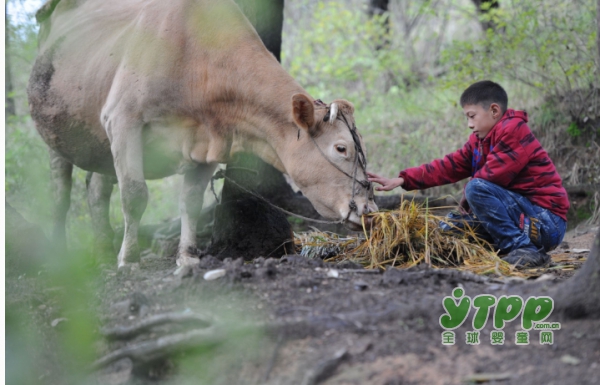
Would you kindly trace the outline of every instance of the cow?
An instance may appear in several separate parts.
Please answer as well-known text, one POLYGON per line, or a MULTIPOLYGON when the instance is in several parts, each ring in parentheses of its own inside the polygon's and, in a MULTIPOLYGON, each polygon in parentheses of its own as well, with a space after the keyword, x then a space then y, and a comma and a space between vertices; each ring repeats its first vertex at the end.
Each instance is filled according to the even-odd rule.
POLYGON ((367 178, 363 141, 356 131, 351 103, 341 98, 327 104, 314 99, 289 75, 265 47, 254 29, 232 0, 50 0, 40 18, 39 50, 28 85, 30 111, 38 131, 50 149, 50 165, 55 194, 54 235, 64 244, 66 215, 70 204, 71 174, 74 165, 92 173, 88 181, 88 202, 97 239, 111 241, 112 234, 108 214, 109 201, 115 176, 120 191, 124 221, 124 236, 117 260, 119 268, 139 262, 138 227, 148 201, 147 179, 156 179, 183 173, 183 186, 180 198, 181 231, 177 265, 194 264, 199 260, 191 251, 196 248, 196 228, 203 202, 203 194, 218 164, 227 162, 236 152, 249 151, 288 175, 323 217, 343 221, 350 229, 360 229, 362 215, 377 210, 367 178))

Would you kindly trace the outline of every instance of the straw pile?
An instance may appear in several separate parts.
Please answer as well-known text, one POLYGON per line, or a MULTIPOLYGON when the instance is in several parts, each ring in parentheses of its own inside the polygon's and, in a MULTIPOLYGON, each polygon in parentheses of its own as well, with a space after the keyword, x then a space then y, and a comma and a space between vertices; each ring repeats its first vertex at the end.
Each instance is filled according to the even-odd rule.
POLYGON ((420 263, 426 263, 434 267, 451 267, 479 274, 514 275, 526 276, 526 274, 517 271, 509 264, 500 259, 497 254, 488 243, 478 238, 472 228, 465 226, 465 230, 456 228, 457 234, 449 234, 441 230, 439 226, 440 221, 448 222, 444 216, 436 215, 435 211, 442 208, 429 209, 426 205, 420 205, 414 202, 405 200, 397 210, 369 214, 373 221, 370 229, 364 227, 364 236, 354 236, 342 237, 335 234, 318 231, 297 235, 296 243, 301 250, 302 255, 313 258, 321 258, 327 261, 339 261, 348 260, 359 263, 368 268, 381 268, 394 267, 407 268, 420 263))

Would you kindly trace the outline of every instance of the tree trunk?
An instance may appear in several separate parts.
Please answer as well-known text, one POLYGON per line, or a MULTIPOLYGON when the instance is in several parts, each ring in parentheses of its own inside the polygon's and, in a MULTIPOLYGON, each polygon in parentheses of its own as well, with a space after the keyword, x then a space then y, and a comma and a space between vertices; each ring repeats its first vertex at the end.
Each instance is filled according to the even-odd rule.
MULTIPOLYGON (((238 154, 228 165, 222 195, 222 202, 217 206, 211 244, 209 252, 221 258, 226 257, 252 259, 259 256, 280 257, 285 254, 294 252, 293 243, 293 233, 290 225, 283 213, 243 190, 250 190, 267 199, 289 197, 295 194, 280 172, 252 154, 238 154), (228 178, 244 188, 238 188, 228 178)), ((268 50, 280 61, 283 21, 283 0, 235 0, 255 28, 268 50)))
MULTIPOLYGON (((488 14, 491 9, 497 9, 500 5, 498 0, 472 0, 472 1, 476 7, 477 11, 480 16, 484 16, 488 14)), ((490 29, 495 30, 496 26, 494 22, 490 20, 485 20, 482 18, 480 18, 480 23, 484 32, 490 29)))
POLYGON ((571 278, 556 288, 556 289, 551 297, 554 299, 556 312, 567 318, 600 318, 600 230, 599 230, 594 241, 592 249, 586 262, 580 270, 571 278))
POLYGON ((7 3, 5 3, 5 120, 12 116, 16 115, 15 100, 14 102, 13 89, 11 68, 10 61, 10 21, 7 15, 7 3))
POLYGON ((257 31, 266 47, 280 62, 282 37, 284 0, 235 0, 235 1, 257 31))
POLYGON ((273 172, 272 167, 253 155, 246 153, 241 153, 236 155, 228 165, 225 173, 226 177, 221 197, 221 202, 216 208, 214 225, 209 253, 221 259, 242 257, 246 260, 251 260, 260 256, 267 257, 280 257, 285 254, 294 254, 293 234, 291 226, 282 212, 261 199, 244 190, 251 191, 257 195, 266 199, 277 192, 278 186, 285 181, 280 173, 273 172))
POLYGON ((378 37, 378 41, 376 43, 376 50, 384 49, 388 49, 391 42, 389 34, 390 32, 389 4, 389 0, 368 0, 368 6, 367 13, 372 19, 375 15, 381 17, 383 14, 383 19, 381 20, 383 25, 383 35, 378 37))
MULTIPOLYGON (((596 12, 597 12, 596 16, 597 28, 597 37, 596 35, 597 50, 596 55, 597 53, 597 64, 596 62, 597 70, 597 75, 599 71, 600 71, 600 0, 597 0, 597 7, 596 12)), ((599 76, 598 77, 598 74, 596 78, 598 81, 599 76)))

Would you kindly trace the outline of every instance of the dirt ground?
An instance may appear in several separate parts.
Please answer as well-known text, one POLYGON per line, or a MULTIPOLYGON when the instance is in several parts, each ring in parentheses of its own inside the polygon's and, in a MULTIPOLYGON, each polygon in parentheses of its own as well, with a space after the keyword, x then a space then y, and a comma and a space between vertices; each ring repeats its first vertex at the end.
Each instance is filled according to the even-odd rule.
POLYGON ((198 267, 176 273, 175 261, 145 249, 139 268, 120 273, 110 262, 100 266, 100 281, 93 284, 96 295, 93 301, 78 309, 94 320, 96 327, 90 335, 92 350, 89 360, 105 357, 107 363, 79 369, 80 377, 73 377, 62 353, 64 341, 73 337, 68 330, 77 322, 56 293, 77 295, 77 288, 51 285, 44 281, 45 272, 6 275, 6 311, 20 306, 26 310, 17 321, 7 316, 7 383, 152 384, 452 384, 479 383, 504 384, 600 384, 600 320, 559 320, 551 315, 549 321, 561 321, 561 329, 554 331, 554 344, 540 345, 538 331, 530 331, 530 345, 522 346, 514 344, 519 322, 512 322, 505 328, 506 342, 502 347, 490 344, 491 320, 481 332, 479 345, 466 345, 464 333, 471 330, 471 317, 455 331, 456 343, 452 346, 443 346, 439 318, 443 314, 442 299, 460 285, 471 298, 478 294, 540 296, 562 281, 571 277, 587 256, 586 252, 575 254, 573 249, 590 249, 596 232, 578 229, 567 234, 565 247, 553 252, 554 266, 538 273, 540 277, 528 280, 497 277, 482 277, 454 270, 422 267, 406 270, 370 271, 350 262, 334 265, 293 255, 277 259, 258 258, 249 263, 204 257, 198 267), (110 340, 102 336, 119 327, 136 325, 159 314, 172 314, 170 322, 147 329, 140 328, 133 337, 110 340), (206 271, 225 269, 225 276, 214 280, 203 279, 206 271), (135 357, 110 360, 109 354, 128 350, 135 357), (154 352, 144 341, 162 341, 163 347, 154 352), (169 345, 169 336, 184 337, 177 345, 169 345))

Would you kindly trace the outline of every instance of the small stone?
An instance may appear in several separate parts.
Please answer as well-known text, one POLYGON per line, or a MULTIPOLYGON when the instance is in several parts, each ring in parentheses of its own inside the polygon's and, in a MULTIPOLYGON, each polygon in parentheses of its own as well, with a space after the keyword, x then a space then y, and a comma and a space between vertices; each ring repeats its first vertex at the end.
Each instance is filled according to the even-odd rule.
POLYGON ((217 279, 222 277, 226 275, 226 270, 224 269, 216 269, 206 272, 203 277, 203 278, 208 281, 217 279))
POLYGON ((51 324, 52 327, 56 327, 58 325, 62 322, 64 322, 68 320, 67 318, 57 318, 52 321, 51 324))
POLYGON ((334 269, 329 269, 327 273, 327 277, 332 278, 339 278, 339 274, 338 270, 334 269))
POLYGON ((554 280, 556 277, 554 275, 550 274, 542 274, 542 275, 535 279, 535 281, 541 282, 543 281, 554 280))
POLYGON ((577 365, 582 361, 578 358, 567 354, 561 357, 561 361, 564 363, 572 365, 577 365))

